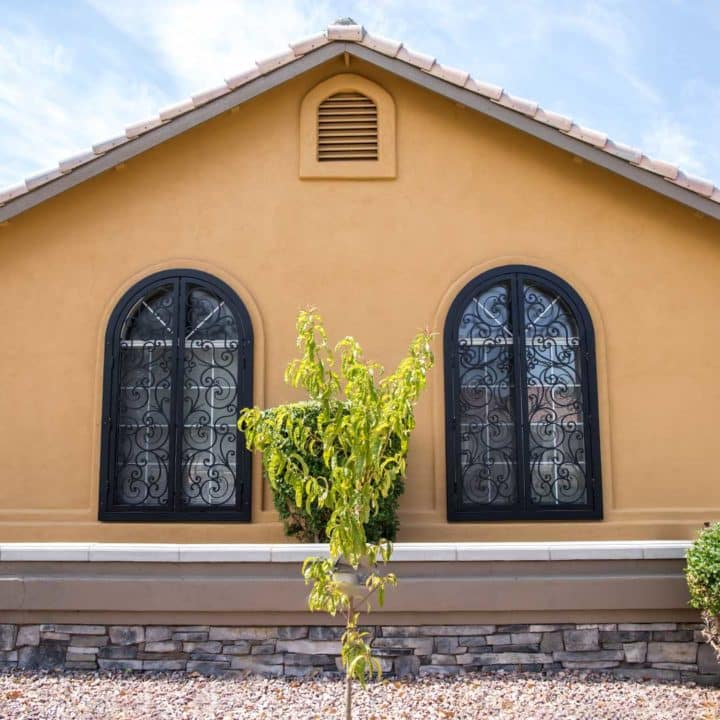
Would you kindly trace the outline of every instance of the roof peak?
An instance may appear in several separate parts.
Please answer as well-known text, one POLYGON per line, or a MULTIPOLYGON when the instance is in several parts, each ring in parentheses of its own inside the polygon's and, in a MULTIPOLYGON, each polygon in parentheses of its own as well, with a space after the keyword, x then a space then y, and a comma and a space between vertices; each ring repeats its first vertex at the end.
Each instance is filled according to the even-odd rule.
MULTIPOLYGON (((156 116, 128 126, 121 135, 93 145, 91 149, 61 161, 58 165, 27 178, 20 184, 0 190, 0 221, 42 201, 38 200, 15 204, 16 212, 9 206, 3 210, 2 206, 44 185, 67 175, 119 147, 211 102, 324 46, 337 41, 355 44, 391 59, 400 61, 475 96, 479 96, 546 127, 559 138, 567 136, 608 154, 708 200, 714 201, 707 213, 720 218, 720 189, 710 181, 684 173, 675 165, 648 157, 640 150, 609 139, 605 134, 579 125, 570 118, 540 107, 536 102, 511 95, 501 87, 475 79, 468 72, 443 65, 433 57, 410 49, 402 42, 370 34, 351 17, 341 17, 320 33, 289 44, 286 50, 255 62, 253 66, 236 75, 227 78, 223 84, 192 96, 191 98, 161 110, 156 116)), ((62 191, 58 184, 56 192, 62 191)))

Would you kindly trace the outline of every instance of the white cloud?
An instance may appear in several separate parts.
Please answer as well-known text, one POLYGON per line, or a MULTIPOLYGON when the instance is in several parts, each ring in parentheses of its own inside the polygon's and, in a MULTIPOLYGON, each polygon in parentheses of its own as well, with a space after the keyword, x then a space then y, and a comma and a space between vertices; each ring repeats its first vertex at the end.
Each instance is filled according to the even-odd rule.
POLYGON ((0 158, 0 187, 17 183, 25 176, 52 166, 59 160, 87 147, 95 142, 119 134, 129 122, 151 114, 166 100, 159 89, 145 82, 129 82, 110 67, 88 74, 78 63, 72 50, 33 27, 26 25, 12 29, 0 27, 0 158))
POLYGON ((699 142, 689 134, 688 129, 668 118, 662 118, 656 122, 652 128, 644 134, 642 148, 649 155, 670 162, 689 172, 703 175, 707 169, 701 159, 701 147, 699 142))
POLYGON ((262 3, 231 0, 129 0, 119 3, 114 0, 89 0, 93 7, 118 28, 132 37, 157 57, 159 61, 176 79, 179 86, 189 93, 220 84, 225 76, 232 75, 252 65, 254 61, 287 48, 287 43, 321 31, 332 16, 327 2, 321 0, 310 5, 294 0, 266 0, 262 3))

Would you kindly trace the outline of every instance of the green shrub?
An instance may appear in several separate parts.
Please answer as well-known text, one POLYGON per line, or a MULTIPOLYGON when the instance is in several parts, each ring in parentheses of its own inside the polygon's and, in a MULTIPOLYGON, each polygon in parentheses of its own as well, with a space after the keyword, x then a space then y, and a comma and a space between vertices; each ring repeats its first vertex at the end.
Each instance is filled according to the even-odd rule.
MULTIPOLYGON (((283 406, 289 414, 290 423, 277 423, 278 408, 272 408, 262 411, 262 421, 274 435, 272 443, 273 451, 280 449, 288 454, 301 457, 307 466, 310 475, 315 477, 328 476, 328 469, 323 462, 323 447, 320 439, 318 417, 322 410, 320 402, 308 401, 283 406), (308 444, 295 442, 290 429, 303 425, 307 432, 318 435, 317 443, 308 444)), ((330 507, 320 507, 317 503, 297 506, 295 487, 281 474, 272 486, 274 504, 284 524, 286 534, 303 542, 329 542, 326 529, 331 513, 330 507)), ((404 480, 397 476, 386 497, 381 497, 376 510, 365 525, 365 531, 368 542, 377 542, 382 539, 395 541, 399 523, 397 515, 400 497, 404 490, 404 480)), ((400 439, 393 434, 385 455, 386 459, 397 453, 400 447, 400 439)), ((337 402, 333 404, 339 414, 348 415, 347 403, 337 402)), ((342 448, 338 444, 337 455, 342 458, 342 448)), ((263 452, 264 465, 270 461, 263 452)))
POLYGON ((701 611, 705 626, 704 634, 706 639, 720 656, 720 523, 716 523, 702 531, 687 553, 687 560, 685 572, 690 595, 690 602, 691 606, 701 611))

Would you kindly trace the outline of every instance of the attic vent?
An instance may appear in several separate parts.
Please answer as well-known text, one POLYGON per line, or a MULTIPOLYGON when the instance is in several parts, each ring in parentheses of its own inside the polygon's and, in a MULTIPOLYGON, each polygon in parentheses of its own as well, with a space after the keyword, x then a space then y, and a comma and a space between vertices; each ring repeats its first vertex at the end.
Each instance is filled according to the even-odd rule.
POLYGON ((318 108, 318 131, 317 160, 321 162, 378 160, 378 115, 376 103, 367 96, 357 92, 341 92, 332 95, 321 102, 318 108))

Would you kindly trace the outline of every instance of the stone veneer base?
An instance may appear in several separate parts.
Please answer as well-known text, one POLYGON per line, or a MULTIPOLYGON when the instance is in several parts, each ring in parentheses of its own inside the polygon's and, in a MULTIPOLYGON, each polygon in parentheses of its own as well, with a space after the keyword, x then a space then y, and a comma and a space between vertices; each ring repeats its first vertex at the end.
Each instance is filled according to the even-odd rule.
MULTIPOLYGON (((462 625, 438 626, 369 626, 375 652, 386 674, 395 676, 456 675, 474 671, 510 670, 547 671, 567 669, 607 672, 616 676, 720 685, 720 668, 710 647, 704 643, 698 623, 660 623, 462 625)), ((338 676, 340 668, 339 657, 341 628, 321 626, 266 626, 262 627, 89 625, 49 624, 20 625, 0 624, 0 668, 86 670, 181 671, 230 676, 251 673, 287 677, 338 676)))

